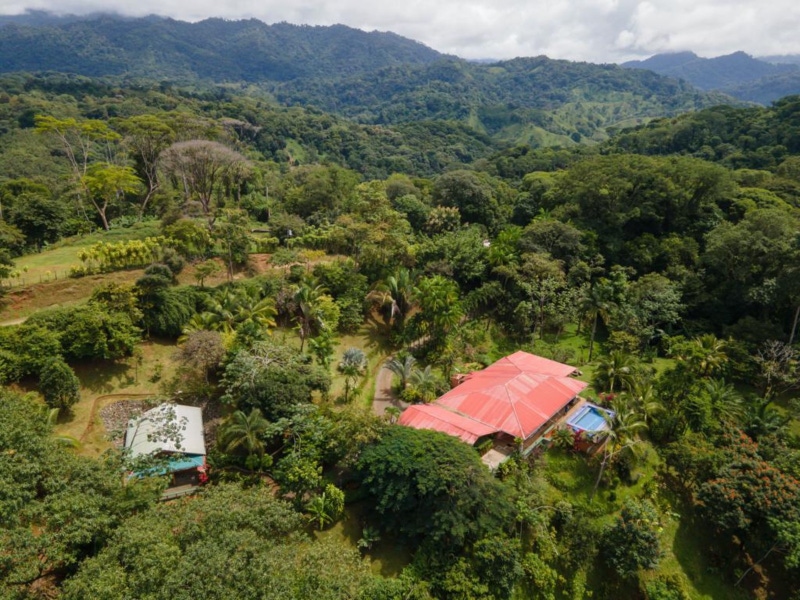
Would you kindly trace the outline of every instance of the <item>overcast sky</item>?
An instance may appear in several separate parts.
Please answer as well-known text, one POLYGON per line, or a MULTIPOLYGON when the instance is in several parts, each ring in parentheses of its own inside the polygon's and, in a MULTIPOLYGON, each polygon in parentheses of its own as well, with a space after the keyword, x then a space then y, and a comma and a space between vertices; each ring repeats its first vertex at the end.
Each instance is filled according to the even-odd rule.
POLYGON ((743 50, 756 56, 800 53, 800 1, 794 0, 341 0, 0 0, 0 14, 18 14, 29 8, 75 14, 102 11, 138 16, 156 14, 192 21, 214 16, 232 19, 255 17, 268 23, 283 22, 326 25, 339 23, 366 30, 388 30, 422 42, 437 50, 467 58, 509 58, 544 54, 550 57, 595 62, 613 62, 646 57, 659 52, 690 50, 707 57, 743 50))

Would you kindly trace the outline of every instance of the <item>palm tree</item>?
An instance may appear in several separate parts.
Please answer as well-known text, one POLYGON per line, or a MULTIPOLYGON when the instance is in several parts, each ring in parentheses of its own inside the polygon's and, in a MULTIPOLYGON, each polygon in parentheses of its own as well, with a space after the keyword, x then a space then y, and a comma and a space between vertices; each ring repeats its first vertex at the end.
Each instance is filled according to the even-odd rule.
POLYGON ((275 328, 275 317, 277 313, 274 300, 275 299, 267 297, 261 299, 257 291, 241 294, 238 304, 235 308, 233 317, 234 325, 237 329, 242 326, 251 325, 264 329, 275 328))
POLYGON ((385 363, 385 367, 401 378, 400 379, 400 387, 401 391, 407 388, 415 366, 416 360, 413 355, 408 354, 401 360, 395 356, 385 363))
POLYGON ((618 391, 623 385, 627 378, 629 378, 633 372, 636 361, 631 355, 617 351, 602 359, 598 365, 593 380, 593 385, 599 391, 603 391, 613 394, 616 388, 618 391))
POLYGON ((320 298, 324 295, 326 291, 324 287, 319 285, 313 287, 308 284, 303 284, 298 287, 294 294, 293 299, 296 305, 296 313, 294 318, 297 323, 301 339, 301 346, 300 351, 303 352, 306 339, 311 336, 315 328, 324 328, 325 325, 320 305, 320 298))
POLYGON ((342 360, 339 364, 338 369, 345 377, 345 388, 344 401, 348 403, 350 396, 350 392, 356 379, 361 376, 366 367, 367 361, 364 352, 358 348, 349 348, 344 351, 342 360))
POLYGON ((370 296, 378 301, 381 306, 388 307, 388 316, 386 320, 387 325, 393 323, 401 332, 404 326, 405 321, 413 305, 415 288, 413 274, 407 269, 401 268, 377 285, 370 296))
POLYGON ((218 441, 224 453, 233 453, 241 449, 247 453, 248 457, 255 455, 259 457, 263 457, 266 447, 264 435, 270 428, 271 424, 262 414, 260 409, 254 408, 247 414, 240 410, 232 413, 220 427, 218 441))
POLYGON ((334 486, 329 484, 323 492, 310 500, 306 505, 306 510, 310 513, 312 522, 317 522, 320 531, 327 525, 334 522, 341 516, 344 506, 344 494, 334 486))
POLYGON ((597 478, 592 491, 590 499, 593 499, 601 481, 606 467, 622 453, 632 451, 641 440, 639 436, 641 432, 647 429, 647 425, 640 415, 631 404, 622 398, 618 398, 612 405, 613 414, 610 416, 604 413, 606 420, 607 428, 594 434, 599 440, 604 442, 602 458, 597 478))
POLYGON ((611 312, 616 308, 616 304, 611 300, 611 289, 607 286, 599 283, 590 287, 584 296, 580 301, 580 310, 592 321, 592 327, 590 337, 588 361, 592 360, 598 321, 601 317, 605 323, 610 317, 611 312))
POLYGON ((727 345, 725 340, 721 340, 712 334, 706 334, 692 340, 692 346, 687 360, 691 368, 698 376, 706 378, 712 377, 720 372, 725 364, 728 360, 725 350, 727 345))
POLYGON ((410 378, 411 387, 418 397, 424 402, 430 402, 436 398, 437 378, 432 372, 430 364, 423 370, 415 369, 410 378))
POLYGON ((624 379, 624 386, 627 394, 634 409, 642 415, 645 422, 649 424, 654 415, 664 410, 663 404, 656 397, 655 389, 653 385, 653 379, 652 374, 637 372, 630 375, 624 379))
POLYGON ((745 415, 743 398, 734 387, 723 379, 711 379, 704 382, 704 391, 706 392, 713 414, 719 417, 722 422, 733 425, 739 424, 745 415))

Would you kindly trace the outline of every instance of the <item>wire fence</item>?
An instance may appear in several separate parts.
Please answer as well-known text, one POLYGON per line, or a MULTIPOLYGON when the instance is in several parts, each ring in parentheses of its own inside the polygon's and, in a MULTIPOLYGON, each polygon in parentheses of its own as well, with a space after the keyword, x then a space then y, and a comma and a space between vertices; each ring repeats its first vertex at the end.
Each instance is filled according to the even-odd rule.
POLYGON ((70 271, 66 269, 60 270, 47 271, 43 273, 23 273, 16 277, 11 277, 0 280, 0 287, 7 289, 12 289, 23 288, 32 285, 62 280, 70 278, 70 271))

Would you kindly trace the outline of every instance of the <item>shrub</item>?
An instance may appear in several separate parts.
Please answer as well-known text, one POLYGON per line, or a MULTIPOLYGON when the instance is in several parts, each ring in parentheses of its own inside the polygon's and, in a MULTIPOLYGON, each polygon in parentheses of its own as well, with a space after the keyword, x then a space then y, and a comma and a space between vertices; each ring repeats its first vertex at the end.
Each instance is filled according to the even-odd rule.
POLYGON ((621 578, 630 578, 641 568, 655 568, 661 556, 659 536, 660 525, 658 515, 653 505, 648 501, 628 500, 616 522, 604 530, 601 541, 601 552, 609 566, 613 568, 621 578))
POLYGON ((71 367, 59 357, 49 361, 42 370, 39 381, 39 387, 47 405, 51 408, 68 410, 80 400, 80 382, 71 367))

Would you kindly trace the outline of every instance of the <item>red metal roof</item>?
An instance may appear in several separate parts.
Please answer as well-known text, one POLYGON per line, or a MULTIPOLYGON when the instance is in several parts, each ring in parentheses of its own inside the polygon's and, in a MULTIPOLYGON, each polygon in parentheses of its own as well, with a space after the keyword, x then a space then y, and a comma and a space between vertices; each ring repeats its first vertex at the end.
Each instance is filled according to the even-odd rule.
POLYGON ((526 439, 565 407, 588 384, 566 376, 576 371, 574 367, 523 352, 517 352, 494 363, 485 369, 469 374, 461 384, 446 393, 430 405, 410 407, 401 417, 400 423, 420 428, 434 429, 457 436, 471 444, 481 435, 501 431, 513 437, 526 439), (411 409, 415 409, 407 418, 406 414, 411 409))
POLYGON ((419 429, 427 429, 439 431, 459 438, 469 444, 473 444, 481 437, 496 432, 493 428, 434 404, 413 405, 404 411, 399 420, 399 424, 419 429))

